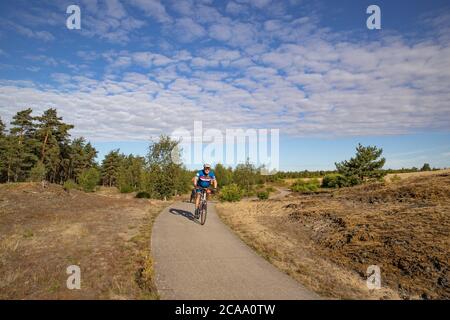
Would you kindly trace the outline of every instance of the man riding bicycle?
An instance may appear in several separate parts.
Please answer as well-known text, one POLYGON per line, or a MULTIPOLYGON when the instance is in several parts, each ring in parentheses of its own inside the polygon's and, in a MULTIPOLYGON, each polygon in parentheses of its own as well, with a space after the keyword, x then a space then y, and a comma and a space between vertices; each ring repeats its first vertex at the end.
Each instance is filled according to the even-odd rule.
POLYGON ((195 177, 194 178, 194 187, 196 192, 195 205, 195 213, 197 216, 200 200, 200 196, 202 188, 203 189, 209 188, 212 182, 214 190, 217 188, 217 181, 214 173, 211 169, 211 165, 207 164, 204 164, 204 166, 203 170, 198 171, 195 177))

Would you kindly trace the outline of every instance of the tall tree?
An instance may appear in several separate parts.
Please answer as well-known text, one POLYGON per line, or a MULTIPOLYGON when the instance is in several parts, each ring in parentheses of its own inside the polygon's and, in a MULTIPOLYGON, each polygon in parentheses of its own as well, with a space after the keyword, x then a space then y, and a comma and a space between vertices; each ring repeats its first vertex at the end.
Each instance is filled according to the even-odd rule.
POLYGON ((32 115, 32 109, 28 108, 17 113, 12 119, 11 124, 10 135, 8 143, 8 181, 12 179, 15 181, 25 180, 29 171, 36 163, 37 159, 35 152, 37 145, 35 137, 36 130, 34 122, 34 118, 32 115))
POLYGON ((82 137, 73 140, 67 149, 68 153, 66 157, 64 157, 64 175, 69 179, 74 179, 81 174, 85 170, 95 166, 95 157, 97 156, 97 152, 90 143, 86 143, 86 140, 82 137))
POLYGON ((102 162, 101 168, 102 184, 109 186, 116 186, 117 181, 120 168, 123 157, 120 153, 119 149, 110 152, 106 155, 102 162))
POLYGON ((1 118, 0 119, 0 183, 5 181, 6 173, 5 168, 6 170, 6 156, 5 158, 6 152, 6 137, 7 139, 6 132, 6 127, 3 122, 1 118))
POLYGON ((180 159, 180 152, 178 148, 179 142, 180 141, 172 140, 169 136, 161 135, 158 141, 150 144, 147 159, 149 169, 147 190, 158 198, 165 199, 177 194, 177 193, 185 191, 189 181, 184 173, 185 169, 173 159, 180 159))
POLYGON ((49 180, 53 182, 57 180, 63 161, 61 150, 62 149, 66 148, 70 141, 69 130, 73 128, 73 126, 62 122, 62 118, 58 117, 56 109, 51 108, 43 112, 43 116, 35 117, 38 121, 38 127, 36 135, 40 145, 40 161, 45 164, 49 176, 49 180))
POLYGON ((1 118, 0 116, 0 138, 1 138, 5 137, 6 133, 5 134, 6 128, 6 127, 1 118))

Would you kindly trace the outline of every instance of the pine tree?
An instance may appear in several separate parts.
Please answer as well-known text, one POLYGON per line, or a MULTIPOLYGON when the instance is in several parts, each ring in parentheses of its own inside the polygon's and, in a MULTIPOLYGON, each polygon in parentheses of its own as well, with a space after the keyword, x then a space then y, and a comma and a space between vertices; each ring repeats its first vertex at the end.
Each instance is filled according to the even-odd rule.
POLYGON ((35 137, 36 130, 34 122, 34 118, 31 114, 33 109, 28 108, 28 109, 20 111, 14 116, 11 122, 10 136, 9 136, 7 144, 8 149, 7 170, 8 181, 14 180, 15 181, 24 181, 28 176, 30 170, 37 162, 37 158, 35 152, 37 144, 35 137))
POLYGON ((68 149, 68 153, 64 160, 64 176, 68 178, 65 179, 71 179, 75 180, 78 175, 85 170, 95 166, 95 157, 97 156, 97 152, 90 143, 86 143, 86 141, 83 137, 79 137, 81 138, 74 139, 67 149, 68 149))
POLYGON ((4 138, 6 135, 5 130, 6 132, 6 127, 2 120, 1 121, 1 116, 0 118, 0 138, 4 138))
POLYGON ((5 159, 6 151, 6 127, 0 117, 0 183, 5 181, 6 179, 6 157, 5 159))
POLYGON ((350 185, 362 183, 367 180, 381 178, 385 173, 381 170, 385 163, 385 158, 380 158, 382 154, 383 150, 378 148, 375 146, 369 146, 365 147, 358 143, 356 150, 356 156, 347 161, 347 160, 337 163, 335 163, 337 171, 341 174, 345 176, 350 185))
POLYGON ((66 124, 62 122, 62 118, 58 117, 56 109, 50 108, 44 112, 42 116, 36 117, 38 121, 38 128, 36 132, 36 136, 39 141, 40 150, 39 157, 40 161, 46 166, 48 178, 52 182, 56 182, 61 174, 60 170, 65 163, 62 151, 67 148, 70 142, 68 131, 73 128, 73 125, 66 124))
POLYGON ((101 168, 102 184, 109 186, 116 186, 119 171, 123 157, 120 153, 119 149, 112 151, 106 155, 102 162, 101 168))

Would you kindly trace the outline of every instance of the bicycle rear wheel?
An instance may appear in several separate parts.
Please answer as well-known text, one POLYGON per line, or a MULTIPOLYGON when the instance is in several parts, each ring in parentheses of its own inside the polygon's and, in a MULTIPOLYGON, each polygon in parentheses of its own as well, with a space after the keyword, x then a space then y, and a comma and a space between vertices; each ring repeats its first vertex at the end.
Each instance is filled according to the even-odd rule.
POLYGON ((204 225, 206 221, 207 211, 207 204, 208 203, 204 202, 201 207, 200 216, 200 221, 201 225, 204 225))

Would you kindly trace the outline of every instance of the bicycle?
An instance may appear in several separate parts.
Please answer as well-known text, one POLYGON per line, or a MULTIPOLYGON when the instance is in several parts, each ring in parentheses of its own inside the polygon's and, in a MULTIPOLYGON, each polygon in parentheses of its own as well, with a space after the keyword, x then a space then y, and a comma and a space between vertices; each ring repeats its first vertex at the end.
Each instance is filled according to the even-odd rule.
POLYGON ((195 218, 200 220, 200 225, 204 225, 206 221, 207 211, 207 194, 211 193, 212 191, 208 188, 200 188, 201 190, 199 207, 197 211, 196 209, 195 216, 195 218))

